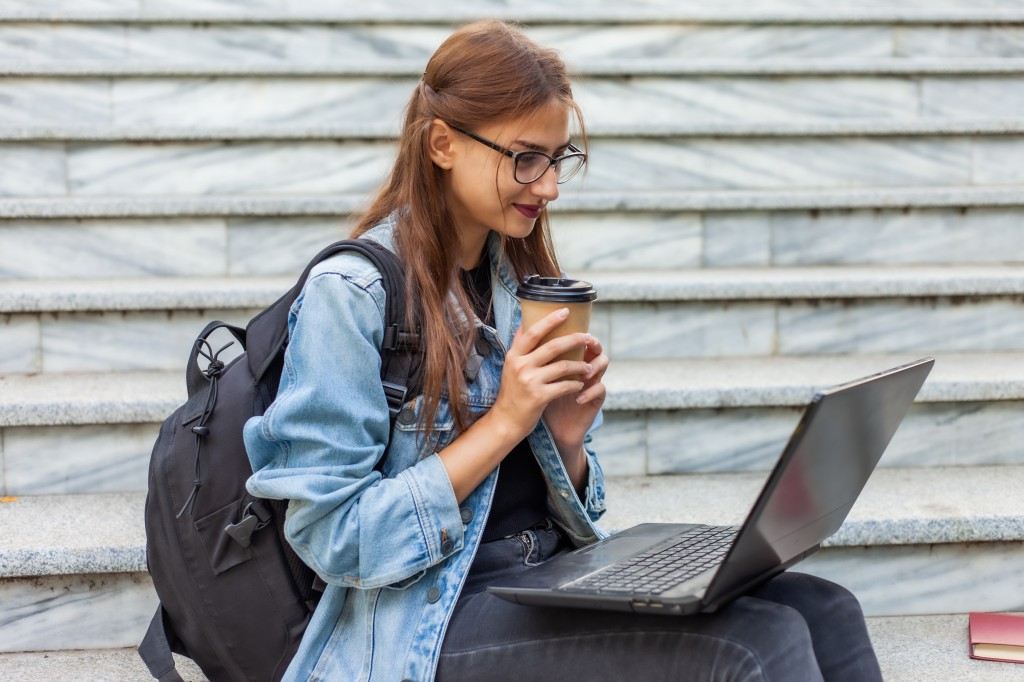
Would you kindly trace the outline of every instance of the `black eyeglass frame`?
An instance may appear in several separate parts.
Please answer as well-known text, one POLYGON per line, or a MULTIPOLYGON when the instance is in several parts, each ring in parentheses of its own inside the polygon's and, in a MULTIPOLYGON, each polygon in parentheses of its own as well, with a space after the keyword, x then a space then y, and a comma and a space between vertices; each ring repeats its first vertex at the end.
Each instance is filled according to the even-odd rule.
POLYGON ((518 152, 507 148, 487 139, 459 127, 449 124, 451 128, 492 149, 508 157, 513 159, 513 179, 520 184, 529 185, 538 180, 551 168, 570 158, 581 158, 581 164, 571 173, 563 178, 559 172, 556 180, 556 184, 563 184, 575 176, 585 165, 587 161, 587 154, 571 143, 568 146, 568 153, 556 158, 539 151, 532 150, 518 152), (544 157, 548 160, 548 166, 533 179, 525 182, 518 178, 519 158, 525 155, 538 155, 544 157))

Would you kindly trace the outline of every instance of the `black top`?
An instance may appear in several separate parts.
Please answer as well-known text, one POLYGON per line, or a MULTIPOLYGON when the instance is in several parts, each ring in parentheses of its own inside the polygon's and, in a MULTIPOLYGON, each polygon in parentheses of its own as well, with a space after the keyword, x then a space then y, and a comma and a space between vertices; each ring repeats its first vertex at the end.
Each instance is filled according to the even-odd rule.
MULTIPOLYGON (((546 486, 539 466, 527 441, 523 439, 501 463, 494 498, 481 541, 486 542, 525 530, 544 521, 547 517, 546 486)), ((476 316, 487 325, 492 325, 490 262, 485 256, 476 268, 461 273, 463 284, 469 294, 476 316)))

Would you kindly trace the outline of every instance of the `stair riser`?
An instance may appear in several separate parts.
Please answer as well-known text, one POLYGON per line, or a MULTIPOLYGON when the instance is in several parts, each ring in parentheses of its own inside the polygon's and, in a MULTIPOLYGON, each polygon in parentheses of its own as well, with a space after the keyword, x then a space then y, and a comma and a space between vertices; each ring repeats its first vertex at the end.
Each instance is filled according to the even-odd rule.
MULTIPOLYGON (((1024 591, 1024 574, 1015 569, 1024 558, 1020 543, 990 543, 982 544, 826 548, 795 569, 825 577, 849 588, 859 599, 867 616, 955 613, 976 609, 990 611, 1019 610, 1024 604, 1019 595, 1024 591)), ((138 645, 151 618, 156 601, 147 573, 45 577, 38 579, 6 579, 0 582, 0 596, 6 608, 0 618, 0 651, 27 651, 125 647, 138 645)))
MULTIPOLYGON (((596 305, 590 331, 601 339, 610 358, 622 360, 883 353, 919 353, 1024 350, 1024 302, 1014 297, 984 297, 977 300, 903 299, 774 302, 618 303, 596 305)), ((0 360, 0 374, 165 370, 180 370, 196 335, 209 320, 219 319, 242 326, 257 310, 243 310, 14 314, 0 317, 0 341, 6 352, 0 360)))
MULTIPOLYGON (((773 466, 798 421, 801 408, 768 407, 718 410, 638 411, 606 411, 604 424, 595 435, 595 446, 607 476, 674 474, 768 470, 773 466)), ((149 458, 160 425, 142 424, 12 427, 0 429, 0 452, 5 478, 0 494, 18 496, 54 494, 145 491, 149 458)), ((961 403, 921 403, 913 406, 879 464, 883 467, 913 467, 1024 464, 1024 426, 1018 418, 1023 406, 1016 401, 961 403)))
MULTIPOLYGON (((600 191, 766 190, 984 186, 1024 183, 1024 136, 971 137, 922 137, 921 138, 594 140, 589 174, 574 182, 573 189, 600 191)), ((6 162, 0 166, 0 197, 180 196, 199 195, 288 195, 369 192, 377 187, 390 169, 393 148, 389 142, 294 142, 162 144, 11 143, 1 149, 6 162)))
MULTIPOLYGON (((595 446, 607 475, 676 474, 768 470, 773 467, 800 418, 802 408, 764 407, 759 408, 629 411, 607 411, 604 424, 595 434, 595 446)), ((916 467, 1024 464, 1024 424, 1017 418, 1023 406, 1014 400, 964 403, 918 403, 912 407, 879 463, 880 467, 916 467)))
POLYGON ((148 573, 123 573, 5 579, 0 580, 0 597, 5 605, 0 617, 0 651, 35 651, 49 649, 87 649, 138 646, 153 615, 157 600, 148 573))
MULTIPOLYGON (((1005 74, 980 76, 933 75, 845 76, 638 76, 626 79, 583 77, 577 80, 573 91, 592 127, 678 126, 690 123, 792 123, 796 120, 826 122, 878 119, 920 123, 932 119, 996 119, 1009 117, 1024 104, 1024 75, 1005 74)), ((391 78, 330 76, 302 77, 252 76, 118 78, 97 76, 67 77, 0 78, 0 119, 7 125, 80 125, 221 128, 233 131, 252 125, 327 126, 364 126, 377 134, 394 135, 400 127, 401 115, 417 81, 406 76, 391 78)))
MULTIPOLYGON (((197 26, 129 24, 96 24, 90 25, 23 23, 0 28, 0 60, 18 61, 121 60, 283 62, 409 58, 426 60, 451 30, 447 26, 331 25, 219 25, 197 26)), ((649 25, 530 27, 526 33, 543 44, 557 46, 567 60, 578 64, 588 59, 671 58, 829 58, 839 54, 850 57, 967 58, 1024 57, 1024 29, 1017 26, 842 26, 702 25, 661 22, 649 25)))
POLYGON ((1024 574, 1019 569, 1024 556, 1024 546, 1019 542, 1006 543, 971 543, 959 544, 826 548, 794 569, 828 578, 845 586, 858 597, 867 616, 916 615, 978 611, 1021 611, 1024 607, 1024 574))
MULTIPOLYGON (((1020 246, 1021 207, 1003 208, 745 212, 664 212, 552 213, 552 231, 563 269, 571 273, 584 270, 664 270, 688 268, 841 265, 897 265, 1021 263, 1024 259, 1020 246)), ((0 277, 17 279, 298 275, 310 257, 326 244, 348 236, 353 216, 330 217, 37 220, 0 220, 0 277)))

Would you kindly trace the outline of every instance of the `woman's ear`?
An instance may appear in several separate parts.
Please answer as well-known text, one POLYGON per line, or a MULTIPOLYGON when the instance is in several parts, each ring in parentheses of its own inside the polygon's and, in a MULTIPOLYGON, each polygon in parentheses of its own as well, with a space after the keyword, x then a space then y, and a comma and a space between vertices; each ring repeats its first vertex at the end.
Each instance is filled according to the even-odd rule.
POLYGON ((450 170, 453 164, 453 160, 456 154, 454 132, 447 123, 439 119, 434 119, 430 124, 428 132, 428 152, 433 164, 445 170, 450 170))

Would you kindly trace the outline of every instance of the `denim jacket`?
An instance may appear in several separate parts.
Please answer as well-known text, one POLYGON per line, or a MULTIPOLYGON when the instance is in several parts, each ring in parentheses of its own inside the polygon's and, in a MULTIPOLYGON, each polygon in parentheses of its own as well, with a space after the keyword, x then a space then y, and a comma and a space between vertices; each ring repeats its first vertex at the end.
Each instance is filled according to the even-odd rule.
MULTIPOLYGON (((404 406, 392 435, 392 445, 381 468, 375 468, 389 439, 389 414, 379 375, 385 295, 378 271, 361 255, 345 252, 316 266, 289 314, 289 341, 278 396, 262 417, 254 417, 245 425, 244 436, 254 473, 246 486, 256 496, 290 500, 284 532, 297 553, 328 585, 284 680, 423 681, 433 679, 445 630, 481 538, 494 493, 498 471, 492 472, 460 506, 437 453, 456 437, 449 401, 442 400, 434 424, 438 438, 425 444, 417 431, 422 400, 415 397, 404 406)), ((549 513, 578 547, 605 536, 594 524, 604 510, 604 483, 601 469, 587 442, 589 477, 583 503, 578 498, 543 420, 527 438, 547 482, 549 513)), ((520 322, 516 280, 500 257, 500 240, 492 232, 486 250, 492 266, 494 329, 474 320, 480 348, 489 349, 465 396, 472 412, 486 411, 496 399, 505 353, 520 322)), ((393 249, 394 218, 370 230, 365 236, 393 249)))

